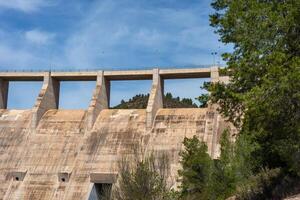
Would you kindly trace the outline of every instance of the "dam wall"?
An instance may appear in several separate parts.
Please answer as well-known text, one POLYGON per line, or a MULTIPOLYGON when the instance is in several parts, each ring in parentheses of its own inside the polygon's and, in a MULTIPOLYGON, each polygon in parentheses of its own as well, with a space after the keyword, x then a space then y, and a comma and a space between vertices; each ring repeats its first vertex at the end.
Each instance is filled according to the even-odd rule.
POLYGON ((53 199, 59 200, 63 199, 74 200, 88 199, 95 184, 102 183, 111 184, 115 182, 118 174, 118 163, 124 158, 137 155, 137 151, 141 155, 154 152, 159 155, 165 154, 169 157, 168 184, 172 187, 176 187, 177 171, 180 167, 178 154, 183 148, 183 138, 196 136, 207 144, 209 154, 215 159, 219 154, 219 140, 223 130, 230 129, 234 133, 235 129, 221 117, 213 105, 203 108, 162 108, 163 79, 184 78, 211 77, 213 81, 227 81, 227 77, 219 77, 217 68, 208 68, 206 69, 187 69, 165 70, 159 69, 135 71, 61 72, 44 72, 20 73, 14 72, 0 73, 0 85, 2 86, 0 104, 0 149, 0 199, 26 199, 30 200, 53 199), (148 105, 146 109, 109 109, 110 80, 142 80, 144 79, 153 79, 148 105), (59 82, 71 80, 96 80, 96 84, 89 107, 85 110, 68 110, 58 109, 59 87, 59 82), (7 101, 7 88, 10 81, 43 81, 43 85, 33 109, 23 110, 12 110, 6 109, 7 101))

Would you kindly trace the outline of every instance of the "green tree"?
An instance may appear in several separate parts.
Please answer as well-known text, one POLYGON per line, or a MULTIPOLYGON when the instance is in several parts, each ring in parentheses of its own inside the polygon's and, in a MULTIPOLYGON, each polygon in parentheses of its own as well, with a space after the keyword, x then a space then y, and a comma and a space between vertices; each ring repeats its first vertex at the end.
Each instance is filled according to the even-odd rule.
MULTIPOLYGON (((209 94, 205 93, 207 94, 202 94, 198 97, 196 99, 200 104, 199 106, 200 108, 204 108, 208 106, 209 96, 209 94)), ((209 86, 210 82, 204 82, 203 86, 199 87, 202 89, 207 89, 209 86)))
POLYGON ((211 99, 221 104, 221 112, 227 116, 237 125, 242 125, 241 130, 241 134, 249 134, 253 136, 253 141, 257 143, 258 147, 253 154, 259 159, 258 168, 263 166, 272 168, 277 167, 284 167, 295 172, 299 167, 295 162, 295 158, 299 154, 300 140, 300 92, 299 88, 300 84, 300 39, 299 35, 300 31, 300 2, 291 0, 283 1, 261 1, 251 0, 247 1, 237 0, 230 1, 218 0, 211 3, 217 12, 211 16, 211 22, 212 26, 216 27, 222 41, 226 43, 234 43, 235 47, 234 52, 229 54, 225 54, 224 57, 228 62, 228 70, 231 74, 231 83, 227 85, 217 84, 209 86, 209 90, 212 92, 211 99))
MULTIPOLYGON (((131 98, 127 101, 121 100, 121 103, 113 108, 118 109, 144 109, 147 107, 149 96, 149 94, 138 94, 131 98)), ((163 100, 165 109, 166 108, 197 108, 198 106, 194 103, 193 103, 192 99, 186 98, 181 99, 178 97, 174 98, 171 93, 166 93, 166 95, 164 95, 164 99, 163 100)))
POLYGON ((203 108, 207 107, 209 98, 209 95, 207 94, 201 94, 200 96, 195 99, 198 100, 200 104, 200 106, 198 107, 203 108))
POLYGON ((215 0, 212 5, 216 12, 211 17, 211 24, 219 34, 222 42, 234 44, 234 52, 222 55, 229 65, 225 70, 231 77, 231 82, 226 85, 218 83, 208 85, 207 89, 211 92, 210 100, 215 103, 219 103, 221 112, 241 130, 237 140, 238 144, 241 139, 247 139, 247 143, 253 145, 246 157, 242 158, 245 154, 238 157, 247 160, 251 164, 245 164, 245 168, 251 167, 252 174, 262 174, 261 169, 278 169, 289 176, 300 176, 300 98, 300 1, 288 0, 283 1, 273 0, 267 1, 247 0, 215 0))
POLYGON ((229 133, 227 130, 222 134, 220 142, 221 146, 221 154, 219 159, 215 159, 213 164, 212 175, 211 174, 210 189, 211 187, 210 196, 214 199, 218 199, 222 200, 226 198, 231 196, 234 192, 236 187, 236 180, 235 167, 239 167, 234 163, 235 153, 234 148, 234 144, 229 138, 229 133))
POLYGON ((135 159, 133 162, 128 160, 121 160, 119 168, 119 176, 117 184, 113 188, 111 197, 108 199, 123 200, 165 200, 172 199, 173 192, 167 187, 166 180, 168 173, 169 164, 168 157, 164 154, 160 156, 155 156, 152 153, 151 155, 141 160, 135 159))
POLYGON ((211 171, 212 161, 210 157, 207 152, 207 147, 205 143, 198 140, 199 139, 195 136, 192 138, 185 138, 183 142, 185 148, 181 153, 180 151, 181 160, 180 162, 182 166, 182 170, 179 170, 179 174, 181 183, 181 197, 185 199, 208 199, 209 195, 209 183, 211 171))
POLYGON ((239 144, 230 140, 229 132, 225 130, 220 139, 221 149, 220 157, 218 159, 212 160, 207 152, 207 147, 205 143, 200 141, 195 135, 193 138, 185 138, 183 143, 185 148, 180 154, 181 160, 182 170, 179 170, 181 185, 181 199, 199 199, 222 200, 234 195, 238 183, 240 183, 245 180, 246 172, 242 170, 248 170, 245 166, 245 160, 239 159, 240 151, 241 149, 239 144))

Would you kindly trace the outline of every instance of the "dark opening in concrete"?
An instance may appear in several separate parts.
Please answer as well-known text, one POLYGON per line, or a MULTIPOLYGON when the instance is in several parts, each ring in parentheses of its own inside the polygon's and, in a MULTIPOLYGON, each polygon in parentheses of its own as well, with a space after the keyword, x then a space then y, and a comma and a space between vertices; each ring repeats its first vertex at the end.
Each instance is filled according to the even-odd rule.
POLYGON ((94 183, 94 185, 91 192, 88 200, 105 200, 110 199, 111 193, 112 184, 104 183, 94 183))

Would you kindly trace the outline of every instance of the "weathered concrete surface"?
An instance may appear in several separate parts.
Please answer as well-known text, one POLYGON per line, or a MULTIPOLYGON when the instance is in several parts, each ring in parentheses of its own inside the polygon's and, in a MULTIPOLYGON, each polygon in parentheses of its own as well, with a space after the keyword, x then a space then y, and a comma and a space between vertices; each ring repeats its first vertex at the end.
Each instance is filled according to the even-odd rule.
POLYGON ((219 72, 218 67, 211 67, 210 70, 211 68, 211 73, 210 77, 212 82, 218 82, 219 80, 219 72))
POLYGON ((30 132, 30 122, 31 116, 29 111, 20 112, 4 111, 1 116, 1 121, 11 125, 9 126, 5 125, 1 127, 1 153, 1 177, 3 177, 1 181, 1 187, 6 190, 4 195, 1 195, 0 199, 61 199, 61 191, 64 191, 64 183, 58 182, 58 173, 72 171, 75 161, 81 139, 84 134, 83 130, 85 111, 65 111, 49 110, 43 117, 40 122, 36 133, 30 132), (12 179, 9 174, 16 171, 27 171, 26 175, 23 181, 17 181, 12 179), (3 140, 8 141, 4 145, 3 140))
POLYGON ((182 78, 211 77, 213 82, 221 81, 228 82, 229 78, 219 77, 218 68, 206 68, 204 69, 177 69, 125 71, 72 72, 6 73, 0 73, 0 199, 18 199, 38 200, 46 199, 63 200, 87 199, 93 187, 93 182, 114 182, 118 173, 118 164, 121 159, 142 156, 148 153, 167 154, 170 160, 168 182, 170 186, 176 187, 176 181, 177 171, 180 167, 178 153, 183 149, 182 142, 185 137, 191 137, 195 135, 207 143, 209 154, 214 158, 219 155, 219 138, 225 128, 231 129, 231 132, 235 134, 235 130, 216 112, 216 105, 211 105, 207 108, 175 109, 163 109, 162 97, 163 93, 163 80, 170 78, 182 78), (148 103, 147 109, 131 109, 127 110, 109 109, 110 87, 110 80, 126 80, 138 79, 152 79, 153 83, 148 103), (58 110, 59 90, 60 81, 69 81, 72 80, 96 80, 96 85, 88 110, 58 110), (7 102, 7 93, 9 81, 18 81, 21 80, 44 81, 35 105, 31 110, 5 110, 7 102))
POLYGON ((95 121, 101 110, 106 109, 109 107, 109 103, 108 90, 106 82, 103 71, 100 71, 97 76, 96 87, 93 94, 92 99, 89 106, 88 110, 87 127, 89 129, 91 129, 95 121))
POLYGON ((45 75, 44 73, 44 80, 42 88, 39 94, 33 109, 32 110, 33 114, 32 119, 32 123, 31 127, 34 129, 36 128, 41 118, 44 114, 46 112, 50 109, 56 109, 58 108, 59 98, 60 82, 52 78, 50 73, 46 73, 45 75))
POLYGON ((163 81, 160 76, 159 73, 159 69, 155 69, 153 70, 152 87, 150 93, 150 94, 147 107, 146 110, 147 114, 147 118, 146 125, 148 129, 152 127, 153 121, 158 109, 163 108, 163 81))
POLYGON ((182 148, 182 141, 184 137, 191 137, 195 135, 207 142, 211 155, 217 154, 216 144, 223 129, 229 126, 221 120, 215 120, 219 115, 215 112, 208 109, 159 109, 154 119, 152 129, 146 130, 146 109, 125 110, 103 109, 99 114, 91 130, 86 130, 85 125, 88 111, 82 110, 63 110, 49 109, 41 118, 35 132, 31 128, 31 121, 33 113, 29 110, 0 110, 0 199, 28 199, 32 200, 51 199, 87 199, 92 187, 90 176, 97 177, 92 174, 98 174, 99 178, 106 175, 118 173, 118 161, 126 156, 135 155, 138 148, 140 153, 151 152, 166 153, 170 158, 170 172, 168 180, 170 185, 176 186, 176 173, 180 166, 178 153, 182 148), (21 181, 14 180, 17 175, 21 179, 23 174, 25 178, 21 181), (62 182, 62 177, 65 177, 65 182, 62 182))

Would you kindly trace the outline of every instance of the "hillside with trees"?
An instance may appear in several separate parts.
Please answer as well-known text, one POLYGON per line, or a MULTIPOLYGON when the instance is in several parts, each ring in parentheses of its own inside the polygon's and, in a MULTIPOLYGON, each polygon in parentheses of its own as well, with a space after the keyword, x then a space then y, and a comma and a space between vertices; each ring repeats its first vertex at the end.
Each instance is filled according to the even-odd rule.
MULTIPOLYGON (((164 104, 164 108, 195 108, 199 107, 194 103, 192 99, 188 98, 173 97, 171 93, 166 93, 164 96, 163 102, 164 104)), ((148 101, 149 97, 149 94, 139 94, 131 98, 127 101, 121 100, 121 103, 113 108, 118 109, 145 109, 147 106, 148 101)))

